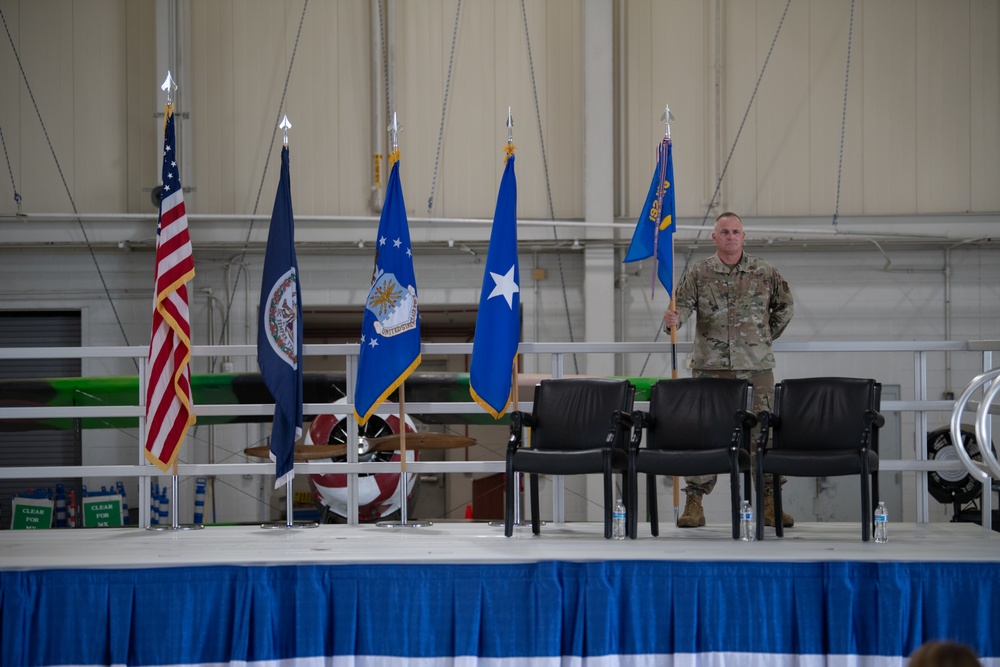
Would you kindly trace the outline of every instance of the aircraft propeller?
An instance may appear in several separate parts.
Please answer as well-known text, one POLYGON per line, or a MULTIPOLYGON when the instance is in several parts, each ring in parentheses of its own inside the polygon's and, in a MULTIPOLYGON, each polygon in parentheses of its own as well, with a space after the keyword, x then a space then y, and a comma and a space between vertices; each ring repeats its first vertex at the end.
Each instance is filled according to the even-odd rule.
MULTIPOLYGON (((406 449, 417 451, 440 450, 467 447, 477 444, 475 439, 463 436, 439 433, 411 433, 406 434, 406 449)), ((306 461, 346 456, 347 444, 311 445, 295 445, 295 461, 306 461)), ((391 434, 377 437, 359 436, 359 456, 375 451, 388 452, 400 450, 401 434, 391 434)), ((246 448, 243 452, 249 457, 269 459, 270 453, 268 445, 262 445, 246 448)))

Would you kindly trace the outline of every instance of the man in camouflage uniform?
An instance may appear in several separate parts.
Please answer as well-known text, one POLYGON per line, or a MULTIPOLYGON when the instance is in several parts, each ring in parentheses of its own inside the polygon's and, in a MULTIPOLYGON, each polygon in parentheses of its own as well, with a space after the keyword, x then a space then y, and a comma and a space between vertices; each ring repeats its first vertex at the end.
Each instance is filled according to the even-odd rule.
MULTIPOLYGON (((718 377, 748 379, 754 386, 754 411, 771 410, 774 390, 773 370, 775 363, 772 345, 788 325, 793 315, 793 298, 787 283, 775 268, 763 260, 743 253, 744 233, 741 220, 735 213, 725 212, 716 219, 712 237, 717 253, 692 265, 675 291, 676 311, 667 310, 663 317, 664 327, 679 326, 695 314, 696 324, 692 369, 693 377, 718 377)), ((686 504, 678 523, 679 527, 705 526, 702 496, 711 492, 717 482, 717 475, 685 477, 686 504)), ((769 475, 766 483, 764 513, 765 525, 774 526, 773 492, 769 475)), ((792 527, 794 517, 782 513, 783 527, 792 527)), ((753 430, 752 441, 755 448, 759 426, 753 430)))

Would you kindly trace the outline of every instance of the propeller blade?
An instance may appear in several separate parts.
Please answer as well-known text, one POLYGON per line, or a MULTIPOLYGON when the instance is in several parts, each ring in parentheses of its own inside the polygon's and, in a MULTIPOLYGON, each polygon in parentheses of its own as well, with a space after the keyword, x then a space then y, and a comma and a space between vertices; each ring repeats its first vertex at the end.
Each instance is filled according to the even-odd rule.
MULTIPOLYGON (((406 433, 406 448, 412 450, 439 450, 468 447, 476 444, 476 440, 468 437, 449 434, 435 433, 406 433)), ((368 444, 368 451, 395 451, 399 449, 401 436, 396 434, 386 436, 362 439, 368 444)))
MULTIPOLYGON (((338 457, 342 457, 346 455, 346 445, 340 444, 333 445, 295 445, 294 461, 306 461, 338 457)), ((268 445, 261 445, 248 448, 243 451, 249 457, 253 457, 266 459, 270 459, 270 451, 268 445)))

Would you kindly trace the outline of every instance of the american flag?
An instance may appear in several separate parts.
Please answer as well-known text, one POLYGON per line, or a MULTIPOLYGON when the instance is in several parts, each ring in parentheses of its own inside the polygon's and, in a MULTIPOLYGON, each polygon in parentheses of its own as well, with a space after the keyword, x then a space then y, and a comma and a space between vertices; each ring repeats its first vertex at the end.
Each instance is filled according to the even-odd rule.
POLYGON ((194 264, 186 214, 176 157, 173 105, 166 104, 162 174, 162 187, 157 234, 154 305, 151 338, 147 365, 146 406, 146 458, 164 472, 173 466, 188 428, 194 424, 189 364, 191 353, 189 310, 186 284, 194 278, 194 264))

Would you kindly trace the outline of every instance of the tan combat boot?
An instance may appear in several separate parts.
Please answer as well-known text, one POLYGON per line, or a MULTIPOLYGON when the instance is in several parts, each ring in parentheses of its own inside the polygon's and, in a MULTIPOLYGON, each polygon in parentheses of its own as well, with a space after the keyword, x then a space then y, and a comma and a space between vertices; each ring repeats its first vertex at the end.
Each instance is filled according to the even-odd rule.
POLYGON ((701 502, 703 494, 690 492, 686 494, 686 500, 683 513, 679 516, 677 525, 682 528, 697 527, 705 526, 705 518, 703 508, 701 502))
MULTIPOLYGON (((766 495, 764 499, 764 525, 770 527, 775 526, 775 514, 774 499, 772 495, 766 495)), ((794 526, 794 517, 784 512, 782 514, 782 526, 786 528, 794 526)))

